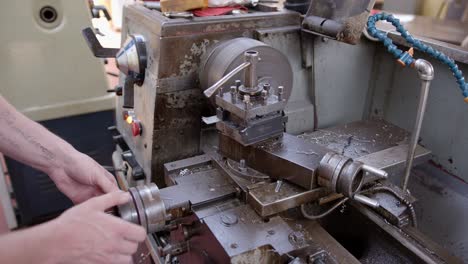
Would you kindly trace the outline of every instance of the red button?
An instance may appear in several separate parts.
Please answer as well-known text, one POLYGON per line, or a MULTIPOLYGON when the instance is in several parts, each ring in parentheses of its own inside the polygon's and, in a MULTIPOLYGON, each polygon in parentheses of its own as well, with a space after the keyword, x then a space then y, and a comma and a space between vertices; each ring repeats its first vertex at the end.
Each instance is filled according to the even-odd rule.
POLYGON ((132 133, 134 137, 139 136, 141 135, 142 131, 142 127, 140 121, 136 120, 135 119, 131 125, 132 129, 132 133))

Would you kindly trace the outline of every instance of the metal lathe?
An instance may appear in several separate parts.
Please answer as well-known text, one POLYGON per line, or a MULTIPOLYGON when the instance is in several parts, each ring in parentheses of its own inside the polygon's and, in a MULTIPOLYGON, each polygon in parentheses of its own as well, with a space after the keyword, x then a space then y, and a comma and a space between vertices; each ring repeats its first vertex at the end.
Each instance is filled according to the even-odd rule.
MULTIPOLYGON (((371 29, 368 19, 374 1, 312 1, 306 16, 293 11, 255 7, 248 12, 214 17, 187 17, 169 16, 141 5, 126 6, 124 14, 122 50, 101 47, 91 28, 82 32, 96 57, 114 57, 121 72, 119 85, 116 89, 116 126, 111 128, 117 146, 113 158, 119 184, 132 195, 134 201, 118 208, 119 217, 147 228, 148 234, 145 252, 135 257, 135 263, 441 263, 462 263, 442 246, 432 241, 419 230, 415 205, 422 202, 412 191, 413 168, 433 159, 430 148, 436 140, 421 145, 423 121, 433 123, 429 86, 439 74, 445 76, 447 85, 431 89, 456 90, 457 85, 444 65, 422 52, 409 50, 400 34, 384 28, 371 29), (388 51, 395 53, 400 48, 407 51, 398 52, 398 64, 388 51)), ((467 68, 468 52, 425 39, 417 41, 452 57, 462 70, 467 68)), ((378 18, 392 20, 385 15, 378 18)))

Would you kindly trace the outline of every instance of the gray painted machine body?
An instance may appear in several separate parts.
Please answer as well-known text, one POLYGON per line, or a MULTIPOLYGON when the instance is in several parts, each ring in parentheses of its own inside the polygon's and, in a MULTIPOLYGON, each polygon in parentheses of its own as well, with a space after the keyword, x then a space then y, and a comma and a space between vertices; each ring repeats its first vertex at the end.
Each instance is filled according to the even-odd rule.
MULTIPOLYGON (((145 81, 141 87, 135 87, 135 115, 143 123, 143 133, 138 137, 133 137, 129 126, 122 118, 122 98, 117 99, 116 114, 117 128, 145 173, 146 182, 155 181, 159 186, 164 184, 164 164, 195 156, 202 153, 203 146, 207 144, 212 129, 201 122, 203 116, 211 115, 214 111, 210 102, 202 96, 198 71, 201 59, 212 45, 224 40, 240 37, 255 38, 282 52, 288 59, 293 71, 293 90, 284 112, 288 118, 286 132, 294 135, 343 125, 351 122, 370 119, 383 119, 411 132, 418 102, 419 80, 414 70, 401 68, 380 44, 363 38, 358 45, 350 45, 301 32, 301 19, 298 13, 285 11, 275 12, 257 12, 241 16, 223 16, 212 18, 170 19, 140 6, 130 6, 125 9, 123 39, 128 34, 142 34, 147 41, 148 59, 145 81)), ((468 261, 468 239, 462 235, 468 232, 466 225, 468 198, 468 164, 465 159, 468 143, 468 107, 461 97, 454 79, 446 67, 416 52, 415 56, 429 60, 434 65, 435 75, 419 144, 432 151, 432 160, 414 169, 409 188, 418 201, 415 205, 421 230, 461 259, 468 261)), ((468 73, 468 52, 446 44, 436 43, 452 55, 460 64, 460 69, 468 73)), ((391 177, 394 185, 400 185, 401 178, 391 177)))

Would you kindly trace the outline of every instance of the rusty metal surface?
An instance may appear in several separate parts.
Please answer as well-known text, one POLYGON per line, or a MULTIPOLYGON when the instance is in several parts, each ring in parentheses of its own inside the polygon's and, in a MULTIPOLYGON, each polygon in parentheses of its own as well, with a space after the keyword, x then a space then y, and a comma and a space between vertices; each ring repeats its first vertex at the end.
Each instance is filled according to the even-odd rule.
POLYGON ((144 170, 148 182, 152 180, 162 187, 164 183, 164 163, 200 154, 200 141, 201 119, 202 112, 210 112, 209 104, 201 95, 198 73, 201 58, 211 46, 220 41, 240 37, 252 37, 255 30, 264 28, 298 26, 301 20, 298 13, 286 11, 282 12, 255 12, 248 14, 236 16, 232 15, 226 16, 188 19, 169 19, 157 11, 153 11, 137 4, 125 7, 122 35, 123 40, 129 34, 140 34, 147 40, 148 64, 144 85, 135 88, 135 116, 140 119, 143 126, 143 134, 139 137, 133 137, 130 126, 121 118, 122 112, 122 98, 117 97, 116 112, 117 127, 129 147, 135 154, 136 159, 144 170))

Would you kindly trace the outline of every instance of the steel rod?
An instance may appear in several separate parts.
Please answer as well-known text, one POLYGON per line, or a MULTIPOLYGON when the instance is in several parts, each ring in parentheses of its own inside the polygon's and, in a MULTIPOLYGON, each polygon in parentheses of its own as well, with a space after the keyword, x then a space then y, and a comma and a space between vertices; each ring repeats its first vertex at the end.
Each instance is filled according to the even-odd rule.
POLYGON ((209 88, 204 91, 204 95, 209 98, 219 90, 226 82, 237 74, 241 71, 250 66, 250 63, 249 62, 245 62, 241 64, 233 70, 224 76, 220 79, 214 84, 209 88))
POLYGON ((388 177, 388 173, 385 171, 371 166, 367 165, 364 164, 362 167, 363 170, 370 173, 378 176, 382 178, 386 178, 388 177))
POLYGON ((410 175, 413 164, 415 153, 417 146, 420 134, 427 103, 429 93, 430 83, 434 76, 434 69, 430 63, 422 59, 418 59, 415 63, 415 67, 418 71, 419 78, 421 79, 421 88, 416 118, 413 131, 411 137, 410 143, 408 147, 408 151, 405 171, 402 189, 407 190, 410 175))
POLYGON ((366 196, 359 194, 355 194, 353 197, 353 199, 361 203, 371 207, 373 208, 377 208, 381 206, 380 205, 379 202, 366 196))

